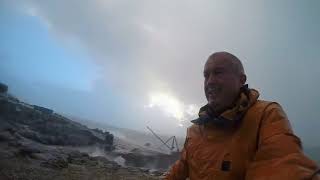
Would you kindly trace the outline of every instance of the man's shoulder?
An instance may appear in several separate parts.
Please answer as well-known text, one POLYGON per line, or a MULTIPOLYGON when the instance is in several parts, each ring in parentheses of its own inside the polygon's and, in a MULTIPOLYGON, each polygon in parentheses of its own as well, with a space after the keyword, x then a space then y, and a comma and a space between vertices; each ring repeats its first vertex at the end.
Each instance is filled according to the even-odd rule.
POLYGON ((257 112, 262 111, 260 112, 264 111, 268 109, 277 108, 281 108, 281 105, 278 103, 274 101, 261 100, 257 100, 249 109, 249 110, 257 112))
POLYGON ((257 100, 257 102, 250 107, 247 112, 245 116, 246 117, 249 119, 260 119, 264 117, 271 117, 270 115, 287 119, 286 113, 285 112, 282 107, 279 103, 273 101, 257 100), (259 118, 256 117, 261 117, 259 118))
POLYGON ((194 124, 190 125, 187 129, 187 137, 191 137, 199 135, 200 131, 201 131, 201 127, 202 125, 197 124, 194 124))
POLYGON ((275 102, 264 100, 258 99, 253 105, 251 108, 253 107, 256 108, 262 108, 267 106, 272 103, 273 103, 275 102))

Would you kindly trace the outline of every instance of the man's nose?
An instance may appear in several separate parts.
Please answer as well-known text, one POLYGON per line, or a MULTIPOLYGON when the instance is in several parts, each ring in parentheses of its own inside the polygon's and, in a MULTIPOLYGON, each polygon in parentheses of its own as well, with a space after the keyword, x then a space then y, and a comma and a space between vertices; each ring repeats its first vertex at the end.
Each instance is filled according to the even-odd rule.
POLYGON ((208 78, 207 81, 207 85, 214 84, 215 84, 216 79, 214 75, 211 73, 210 73, 208 78))

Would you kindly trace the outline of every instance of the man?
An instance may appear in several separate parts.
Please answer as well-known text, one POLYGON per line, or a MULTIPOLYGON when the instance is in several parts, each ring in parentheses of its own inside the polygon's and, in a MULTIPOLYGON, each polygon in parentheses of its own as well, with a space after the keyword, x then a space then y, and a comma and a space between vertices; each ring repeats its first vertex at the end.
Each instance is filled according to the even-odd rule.
POLYGON ((206 62, 204 69, 204 87, 205 93, 208 103, 204 107, 200 108, 199 118, 192 121, 193 125, 187 129, 187 134, 186 141, 179 160, 172 166, 165 178, 169 180, 180 180, 188 178, 192 180, 201 180, 205 179, 216 180, 285 180, 320 179, 317 175, 317 165, 303 154, 300 139, 293 132, 286 115, 281 107, 278 103, 258 100, 259 95, 258 91, 249 88, 245 85, 246 77, 242 64, 236 56, 226 52, 218 52, 211 55, 206 62))

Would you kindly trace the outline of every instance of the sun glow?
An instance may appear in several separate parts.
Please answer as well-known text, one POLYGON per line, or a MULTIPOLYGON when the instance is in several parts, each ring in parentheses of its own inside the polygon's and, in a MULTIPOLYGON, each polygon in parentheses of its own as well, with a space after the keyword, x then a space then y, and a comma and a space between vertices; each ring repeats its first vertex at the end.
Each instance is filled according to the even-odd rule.
POLYGON ((158 92, 154 92, 156 93, 151 93, 149 96, 149 104, 145 107, 152 108, 158 108, 165 113, 168 117, 172 117, 178 120, 178 125, 182 127, 183 125, 183 121, 187 120, 186 119, 196 115, 198 108, 197 106, 192 104, 188 105, 186 105, 174 96, 168 93, 158 92))

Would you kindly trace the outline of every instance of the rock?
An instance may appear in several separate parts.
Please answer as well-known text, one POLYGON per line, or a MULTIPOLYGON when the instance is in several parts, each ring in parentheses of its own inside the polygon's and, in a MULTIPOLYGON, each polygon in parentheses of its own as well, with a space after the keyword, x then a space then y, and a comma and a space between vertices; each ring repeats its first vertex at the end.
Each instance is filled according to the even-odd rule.
POLYGON ((8 91, 8 86, 6 84, 0 83, 0 93, 7 93, 8 91))
POLYGON ((18 132, 21 136, 46 145, 78 146, 99 145, 106 151, 113 151, 113 135, 108 132, 104 132, 101 130, 92 130, 78 123, 72 121, 62 116, 55 113, 50 109, 35 105, 31 106, 16 99, 10 96, 4 96, 0 94, 0 131, 10 128, 18 132))
POLYGON ((149 180, 158 179, 156 172, 150 173, 148 169, 140 169, 136 167, 127 167, 127 160, 134 165, 138 164, 142 167, 146 167, 144 163, 154 162, 156 159, 150 155, 145 155, 138 149, 134 149, 128 157, 124 157, 121 153, 115 161, 117 162, 110 161, 118 155, 112 154, 114 137, 111 133, 97 129, 91 129, 55 113, 52 110, 38 106, 32 106, 22 102, 10 95, 0 93, 0 180, 2 175, 8 175, 9 179, 81 179, 116 179, 149 180), (88 154, 73 150, 76 149, 90 147, 97 147, 102 152, 96 157, 91 157, 88 154))
POLYGON ((8 131, 13 132, 15 128, 14 125, 13 125, 9 122, 8 122, 2 118, 0 118, 0 131, 8 131))
POLYGON ((49 160, 42 163, 41 162, 41 166, 45 167, 52 168, 62 169, 68 167, 68 160, 66 158, 60 157, 55 157, 57 158, 49 159, 49 160))
POLYGON ((179 158, 179 154, 178 153, 170 154, 171 155, 165 154, 145 154, 138 149, 135 148, 131 150, 130 153, 122 154, 121 156, 126 160, 125 163, 126 166, 143 167, 159 169, 166 169, 172 164, 179 158))
POLYGON ((125 166, 125 159, 120 156, 116 157, 114 160, 117 164, 121 166, 125 166))
POLYGON ((106 152, 109 152, 115 149, 113 145, 107 144, 105 144, 104 149, 106 152))
POLYGON ((68 157, 71 158, 78 158, 87 157, 88 159, 89 155, 86 153, 85 153, 78 151, 71 151, 69 152, 68 153, 68 157))
POLYGON ((45 153, 34 153, 30 155, 30 157, 37 160, 48 161, 53 158, 51 154, 45 153))
POLYGON ((1 149, 0 152, 0 160, 3 159, 14 159, 16 157, 16 153, 18 152, 14 151, 6 151, 5 149, 1 149))
POLYGON ((38 146, 31 144, 27 144, 29 145, 23 145, 23 146, 19 148, 21 154, 25 155, 29 155, 35 153, 39 153, 41 152, 39 148, 38 147, 38 146))
POLYGON ((34 109, 39 111, 45 114, 52 114, 53 112, 53 110, 43 107, 35 105, 33 105, 33 107, 34 109))
POLYGON ((161 176, 166 172, 164 171, 160 171, 158 170, 152 169, 148 171, 150 172, 149 173, 156 176, 161 176))
POLYGON ((147 168, 140 168, 141 171, 145 173, 149 173, 151 171, 147 168))
POLYGON ((27 126, 24 126, 23 129, 22 127, 18 133, 22 136, 29 139, 34 140, 34 141, 43 143, 44 141, 40 138, 38 133, 32 130, 27 126))
POLYGON ((11 141, 15 140, 15 138, 11 132, 7 131, 1 131, 0 134, 0 142, 3 141, 11 141))
POLYGON ((9 146, 14 147, 20 147, 22 145, 21 142, 17 141, 9 141, 8 144, 9 146))

